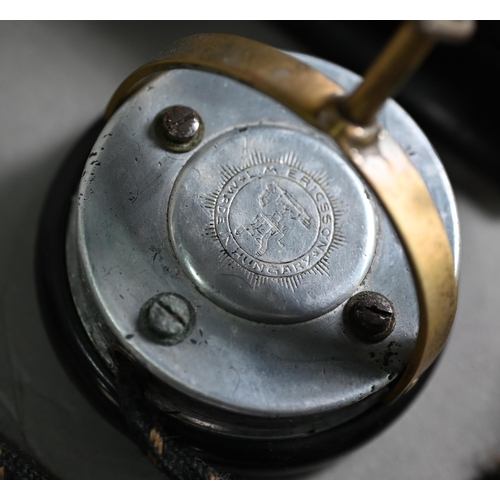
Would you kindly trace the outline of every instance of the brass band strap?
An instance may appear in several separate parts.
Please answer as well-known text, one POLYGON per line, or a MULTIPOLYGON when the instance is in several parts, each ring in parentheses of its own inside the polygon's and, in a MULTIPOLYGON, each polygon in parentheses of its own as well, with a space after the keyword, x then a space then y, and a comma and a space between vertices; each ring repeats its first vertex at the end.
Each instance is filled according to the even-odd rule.
POLYGON ((351 163, 361 174, 380 199, 400 236, 411 265, 419 299, 420 322, 416 345, 405 371, 388 393, 386 401, 391 402, 412 387, 421 375, 433 362, 441 351, 448 336, 455 315, 457 300, 457 284, 455 276, 453 255, 444 225, 430 194, 420 174, 396 142, 384 131, 375 133, 370 140, 366 140, 366 129, 348 124, 337 110, 338 96, 344 93, 342 88, 319 72, 283 52, 261 43, 232 35, 204 34, 179 40, 156 59, 133 72, 119 87, 109 103, 105 116, 109 119, 124 101, 137 90, 144 79, 156 73, 178 68, 192 68, 220 74, 240 81, 268 95, 292 110, 315 127, 329 134, 340 146, 351 163))
POLYGON ((248 39, 230 35, 204 34, 193 36, 179 40, 170 46, 154 60, 140 67, 124 80, 112 97, 105 112, 105 119, 109 118, 127 98, 137 90, 137 86, 146 78, 156 73, 179 68, 198 69, 227 76, 251 86, 272 97, 292 110, 312 124, 316 126, 316 116, 331 95, 343 93, 342 88, 321 73, 292 57, 284 54, 273 47, 248 39))

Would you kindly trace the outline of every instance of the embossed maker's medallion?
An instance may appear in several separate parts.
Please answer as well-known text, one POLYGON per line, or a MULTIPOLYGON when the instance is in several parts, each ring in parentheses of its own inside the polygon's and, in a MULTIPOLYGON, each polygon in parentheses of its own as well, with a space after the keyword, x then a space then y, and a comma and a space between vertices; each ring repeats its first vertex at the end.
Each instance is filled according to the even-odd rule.
POLYGON ((217 191, 200 197, 211 215, 207 233, 221 244, 221 264, 233 268, 241 268, 252 287, 257 287, 271 279, 293 290, 297 289, 303 276, 310 273, 329 275, 329 260, 332 249, 346 241, 335 222, 344 214, 339 204, 328 194, 325 176, 309 173, 295 154, 286 153, 276 158, 270 158, 255 151, 242 166, 226 165, 220 167, 221 187, 217 191))
POLYGON ((373 208, 362 182, 337 150, 323 138, 297 130, 275 125, 257 125, 231 130, 213 139, 190 158, 179 173, 171 193, 167 217, 169 237, 178 262, 195 287, 212 302, 234 314, 254 321, 277 324, 296 323, 319 317, 337 307, 351 295, 366 275, 374 255, 376 227, 373 208))

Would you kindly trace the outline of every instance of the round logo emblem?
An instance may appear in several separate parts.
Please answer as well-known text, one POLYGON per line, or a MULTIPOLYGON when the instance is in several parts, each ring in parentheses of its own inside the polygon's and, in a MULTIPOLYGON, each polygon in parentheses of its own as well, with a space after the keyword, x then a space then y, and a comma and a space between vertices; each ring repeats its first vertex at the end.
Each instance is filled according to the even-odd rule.
POLYGON ((216 197, 213 221, 216 234, 227 255, 246 270, 261 276, 270 278, 289 277, 313 270, 325 273, 328 269, 322 260, 328 253, 334 237, 334 212, 329 197, 318 181, 297 167, 279 163, 267 163, 263 165, 252 165, 226 176, 225 183, 216 197))
POLYGON ((216 138, 191 157, 180 171, 170 197, 167 221, 170 239, 178 260, 193 283, 208 299, 235 315, 260 322, 277 323, 296 323, 320 316, 340 305, 351 295, 366 274, 374 254, 376 229, 374 212, 362 182, 336 149, 321 138, 297 130, 269 125, 255 125, 247 128, 231 130, 216 138))

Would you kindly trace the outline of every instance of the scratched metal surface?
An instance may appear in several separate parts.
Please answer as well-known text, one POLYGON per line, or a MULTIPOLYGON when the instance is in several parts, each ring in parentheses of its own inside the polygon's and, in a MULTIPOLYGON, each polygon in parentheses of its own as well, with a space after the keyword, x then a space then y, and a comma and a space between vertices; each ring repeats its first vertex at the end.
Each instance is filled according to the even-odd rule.
MULTIPOLYGON (((0 22, 0 235, 0 434, 6 435, 61 478, 157 478, 161 477, 132 443, 101 418, 71 383, 53 352, 43 328, 35 294, 33 261, 35 236, 39 211, 51 180, 62 161, 84 130, 101 114, 109 96, 123 77, 174 39, 198 32, 227 32, 255 38, 284 49, 300 51, 304 48, 272 25, 263 23, 183 23, 0 22)), ((500 362, 500 339, 498 332, 496 285, 500 271, 497 249, 500 239, 500 198, 491 186, 475 178, 459 160, 437 147, 456 185, 463 241, 459 309, 451 341, 428 387, 400 420, 373 441, 320 470, 302 477, 309 479, 449 479, 472 478, 500 449, 500 362)))

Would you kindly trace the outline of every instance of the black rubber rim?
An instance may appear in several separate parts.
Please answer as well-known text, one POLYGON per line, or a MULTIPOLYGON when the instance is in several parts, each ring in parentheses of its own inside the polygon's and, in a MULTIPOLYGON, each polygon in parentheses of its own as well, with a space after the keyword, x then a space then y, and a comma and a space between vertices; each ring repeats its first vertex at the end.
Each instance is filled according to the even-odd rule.
MULTIPOLYGON (((36 258, 36 273, 38 296, 46 329, 61 362, 72 379, 99 412, 121 431, 126 433, 124 420, 115 402, 117 394, 114 376, 95 349, 86 333, 77 313, 70 290, 67 274, 65 245, 68 216, 72 197, 77 188, 88 156, 105 123, 104 119, 100 119, 85 133, 73 149, 57 174, 49 191, 40 219, 37 239, 36 258)), ((389 406, 379 403, 366 412, 352 420, 330 430, 300 438, 273 440, 252 440, 223 436, 188 426, 178 420, 165 416, 165 427, 184 436, 205 460, 230 470, 278 473, 299 472, 316 466, 358 446, 377 435, 401 415, 422 389, 430 374, 429 369, 413 390, 389 406)))

